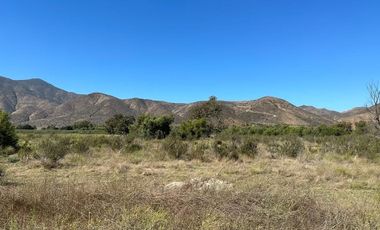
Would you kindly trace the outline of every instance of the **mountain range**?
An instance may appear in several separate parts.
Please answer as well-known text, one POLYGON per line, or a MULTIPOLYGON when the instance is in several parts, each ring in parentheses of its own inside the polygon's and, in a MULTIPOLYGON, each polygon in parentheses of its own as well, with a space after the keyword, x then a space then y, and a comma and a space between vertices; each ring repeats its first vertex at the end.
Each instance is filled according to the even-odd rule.
MULTIPOLYGON (((94 93, 86 95, 69 92, 58 88, 42 80, 37 78, 26 80, 14 80, 0 76, 0 109, 9 113, 12 121, 16 124, 30 124, 39 127, 44 127, 49 125, 62 126, 69 125, 80 120, 88 120, 94 123, 98 124, 102 123, 112 116, 119 113, 127 115, 137 116, 141 114, 164 115, 174 115, 176 122, 180 122, 188 117, 190 109, 195 105, 202 102, 186 103, 174 103, 137 98, 127 99, 121 99, 108 95, 100 93, 94 93)), ((358 108, 342 113, 325 109, 321 109, 310 106, 302 106, 298 107, 285 100, 273 97, 264 97, 256 100, 244 101, 219 101, 226 106, 222 116, 230 124, 249 124, 251 123, 272 124, 308 125, 331 124, 341 121, 346 121, 355 122, 359 120, 369 120, 369 115, 366 108, 358 108)))

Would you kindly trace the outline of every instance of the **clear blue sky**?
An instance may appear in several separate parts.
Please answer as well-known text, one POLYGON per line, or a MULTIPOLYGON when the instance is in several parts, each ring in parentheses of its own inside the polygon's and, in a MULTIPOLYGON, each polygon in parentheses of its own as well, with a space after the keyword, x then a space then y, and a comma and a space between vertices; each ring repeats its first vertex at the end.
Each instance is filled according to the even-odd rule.
POLYGON ((284 98, 297 105, 308 104, 342 111, 352 107, 364 105, 367 101, 366 84, 371 81, 380 79, 380 1, 376 0, 188 0, 102 0, 2 0, 0 7, 0 74, 15 79, 38 77, 64 89, 80 93, 103 92, 122 98, 138 97, 179 102, 187 102, 206 99, 212 94, 223 100, 247 100, 269 95, 284 98))

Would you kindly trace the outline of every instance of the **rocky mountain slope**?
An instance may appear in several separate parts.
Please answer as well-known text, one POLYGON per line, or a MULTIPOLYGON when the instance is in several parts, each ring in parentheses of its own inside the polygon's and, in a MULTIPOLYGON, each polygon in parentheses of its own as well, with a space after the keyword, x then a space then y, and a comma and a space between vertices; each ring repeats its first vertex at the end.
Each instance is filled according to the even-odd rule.
MULTIPOLYGON (((136 98, 123 100, 112 96, 99 93, 95 93, 87 95, 81 95, 65 91, 54 86, 40 79, 20 80, 13 80, 4 77, 0 77, 0 109, 10 113, 12 121, 17 124, 24 124, 26 123, 42 127, 49 125, 63 126, 71 124, 76 121, 85 119, 95 123, 102 123, 113 115, 119 113, 136 116, 142 114, 147 113, 155 115, 173 114, 178 122, 186 118, 191 108, 199 102, 186 104, 165 102, 136 98)), ((222 101, 226 109, 223 114, 229 123, 242 124, 256 123, 271 124, 309 125, 326 124, 331 124, 339 120, 350 119, 358 115, 364 117, 362 109, 356 113, 352 112, 340 113, 323 109, 319 109, 309 106, 304 106, 298 107, 282 99, 271 97, 265 97, 255 100, 234 102, 222 101)))

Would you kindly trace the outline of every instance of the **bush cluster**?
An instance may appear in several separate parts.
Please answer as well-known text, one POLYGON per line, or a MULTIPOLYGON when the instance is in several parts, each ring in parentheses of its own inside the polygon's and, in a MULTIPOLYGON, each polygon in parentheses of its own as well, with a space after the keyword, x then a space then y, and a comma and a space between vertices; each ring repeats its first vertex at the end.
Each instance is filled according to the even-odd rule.
POLYGON ((123 135, 128 134, 130 130, 130 126, 135 122, 135 118, 132 116, 126 116, 121 114, 117 114, 105 122, 105 127, 106 131, 110 134, 116 134, 123 135))
POLYGON ((374 159, 380 157, 380 139, 376 137, 368 135, 356 135, 352 136, 346 136, 327 138, 318 139, 317 141, 321 147, 321 152, 326 153, 335 153, 343 155, 347 155, 364 157, 368 159, 374 159))
POLYGON ((153 138, 162 139, 166 137, 170 134, 171 130, 171 125, 174 121, 174 117, 170 116, 157 116, 143 115, 139 117, 138 117, 134 125, 133 124, 133 128, 137 135, 142 137, 145 138, 153 138))
POLYGON ((294 158, 301 154, 305 149, 303 141, 299 138, 295 136, 291 137, 290 135, 289 137, 283 138, 277 141, 274 141, 267 146, 269 151, 270 152, 274 154, 278 154, 280 155, 294 158))
POLYGON ((213 149, 218 158, 226 158, 236 160, 238 160, 240 155, 245 155, 250 157, 254 157, 257 155, 258 151, 258 141, 251 137, 244 137, 234 136, 230 139, 226 140, 218 139, 214 140, 213 145, 213 149))
POLYGON ((70 139, 69 138, 61 137, 60 138, 54 137, 51 137, 47 138, 43 138, 37 145, 37 153, 40 158, 44 164, 45 167, 50 168, 56 167, 58 165, 58 161, 64 158, 66 154, 68 154, 70 150, 71 143, 72 143, 70 139))
POLYGON ((174 130, 174 134, 182 139, 189 139, 189 140, 202 138, 203 137, 209 137, 212 131, 212 129, 205 119, 203 118, 199 118, 201 119, 194 119, 186 121, 182 123, 174 130))
POLYGON ((33 126, 29 124, 20 124, 22 125, 18 125, 16 128, 16 129, 27 130, 34 130, 38 128, 35 126, 33 126))
MULTIPOLYGON (((337 124, 331 125, 309 126, 302 126, 280 125, 254 125, 241 127, 235 126, 229 128, 223 131, 223 134, 227 136, 230 135, 253 135, 276 136, 280 136, 295 135, 300 137, 307 136, 338 136, 349 135, 353 133, 352 124, 346 122, 342 122, 337 124)), ((367 123, 361 122, 358 127, 358 132, 366 132, 367 123)))
POLYGON ((80 120, 82 121, 78 121, 74 123, 73 128, 75 130, 93 130, 95 129, 95 125, 93 124, 89 121, 85 120, 80 120))
POLYGON ((189 148, 187 143, 184 141, 175 137, 168 137, 170 138, 166 138, 162 144, 162 149, 171 157, 175 159, 183 159, 185 155, 186 156, 188 149, 189 148))

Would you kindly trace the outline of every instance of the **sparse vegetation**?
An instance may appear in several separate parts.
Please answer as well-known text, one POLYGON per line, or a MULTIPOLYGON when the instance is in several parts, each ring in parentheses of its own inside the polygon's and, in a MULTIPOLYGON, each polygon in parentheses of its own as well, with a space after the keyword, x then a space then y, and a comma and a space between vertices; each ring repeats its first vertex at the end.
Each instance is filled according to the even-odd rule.
POLYGON ((66 154, 68 154, 70 150, 71 142, 69 138, 61 137, 49 137, 47 138, 43 138, 37 145, 37 154, 46 168, 53 168, 57 166, 59 162, 58 161, 64 158, 66 154))
POLYGON ((144 116, 131 125, 128 135, 115 135, 72 133, 56 130, 54 135, 44 131, 20 132, 18 147, 0 158, 0 162, 7 170, 7 177, 0 180, 0 228, 9 229, 79 229, 118 229, 122 228, 147 229, 250 229, 255 228, 284 229, 375 229, 380 227, 380 203, 378 197, 380 146, 380 140, 367 131, 367 123, 356 123, 352 130, 348 123, 319 127, 267 126, 257 125, 242 127, 232 127, 212 135, 203 135, 204 121, 200 120, 187 121, 170 132, 172 119, 144 116), (195 182, 210 188, 210 183, 226 183, 234 185, 227 190, 200 190, 190 185, 195 182), (176 186, 182 185, 180 189, 166 190, 166 186, 172 183, 176 186), (165 135, 157 135, 157 130, 165 131, 165 135))
POLYGON ((162 145, 163 150, 168 153, 169 156, 175 159, 180 159, 185 155, 187 154, 188 148, 188 144, 185 142, 179 139, 174 137, 170 137, 165 140, 162 145))
POLYGON ((304 145, 302 141, 299 138, 295 137, 288 137, 286 138, 282 138, 278 141, 273 141, 269 146, 268 144, 268 149, 271 153, 276 154, 278 154, 282 156, 292 157, 294 158, 301 154, 304 150, 304 145))

